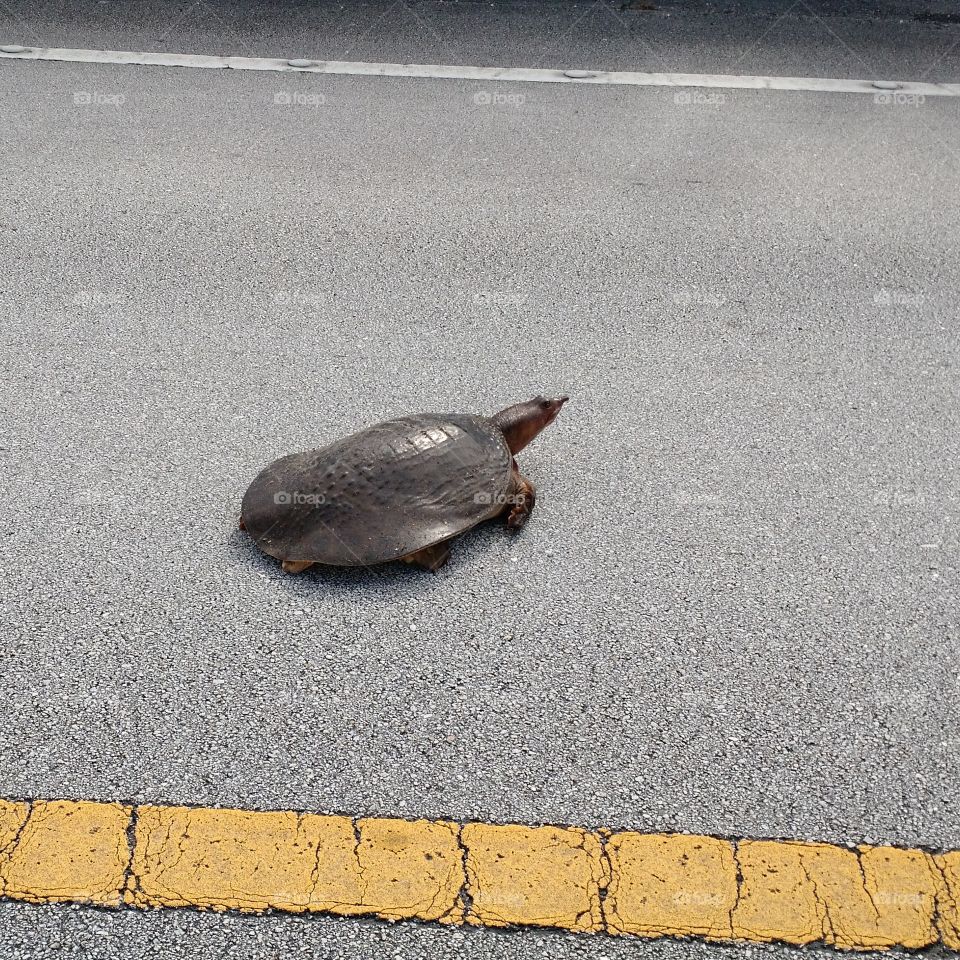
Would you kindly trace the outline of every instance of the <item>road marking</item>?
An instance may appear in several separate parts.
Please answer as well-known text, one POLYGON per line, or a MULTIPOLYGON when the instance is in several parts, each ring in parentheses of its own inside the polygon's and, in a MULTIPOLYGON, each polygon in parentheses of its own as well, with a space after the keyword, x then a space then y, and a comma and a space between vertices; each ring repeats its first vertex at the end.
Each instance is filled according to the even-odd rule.
POLYGON ((503 826, 475 823, 463 825, 460 841, 467 852, 465 889, 469 892, 471 905, 467 920, 470 924, 496 927, 533 925, 586 932, 602 932, 606 930, 602 908, 602 893, 610 883, 608 865, 600 836, 578 828, 503 826))
POLYGON ((129 847, 126 832, 131 820, 132 808, 123 805, 51 800, 22 803, 0 802, 0 894, 7 898, 37 903, 60 901, 84 902, 104 906, 120 906, 129 855, 129 847))
POLYGON ((870 94, 894 102, 898 97, 960 96, 960 84, 883 79, 844 79, 740 75, 543 69, 452 65, 383 63, 218 56, 131 51, 7 46, 0 48, 0 59, 215 69, 227 69, 294 73, 514 82, 524 82, 745 89, 870 94))
POLYGON ((0 898, 41 904, 67 902, 115 908, 190 908, 213 911, 323 913, 473 926, 554 928, 594 934, 687 937, 716 941, 780 942, 801 946, 819 942, 845 950, 943 947, 960 953, 960 850, 939 852, 874 845, 850 847, 794 840, 757 840, 560 827, 336 816, 290 811, 274 812, 61 800, 0 801, 0 898))

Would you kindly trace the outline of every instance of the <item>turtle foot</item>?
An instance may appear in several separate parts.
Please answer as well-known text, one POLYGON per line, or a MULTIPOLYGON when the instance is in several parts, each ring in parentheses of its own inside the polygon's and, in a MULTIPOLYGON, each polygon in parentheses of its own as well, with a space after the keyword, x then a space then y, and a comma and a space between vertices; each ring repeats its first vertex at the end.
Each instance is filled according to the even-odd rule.
POLYGON ((302 572, 314 564, 310 561, 288 561, 282 561, 282 569, 285 573, 292 574, 297 574, 302 572))
POLYGON ((536 502, 536 491, 534 485, 515 469, 515 491, 508 502, 511 506, 506 509, 506 526, 513 532, 519 531, 527 522, 536 502))
POLYGON ((530 516, 531 510, 525 506, 517 506, 513 508, 508 516, 506 524, 508 529, 516 533, 524 527, 530 516))

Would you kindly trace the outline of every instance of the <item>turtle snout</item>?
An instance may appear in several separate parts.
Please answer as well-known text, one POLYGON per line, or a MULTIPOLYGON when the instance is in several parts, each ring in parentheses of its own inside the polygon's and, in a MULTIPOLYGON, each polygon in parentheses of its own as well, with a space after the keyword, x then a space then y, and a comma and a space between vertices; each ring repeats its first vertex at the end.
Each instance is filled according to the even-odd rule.
POLYGON ((567 395, 554 398, 545 401, 547 418, 545 422, 547 424, 551 423, 555 420, 561 409, 568 399, 567 395))

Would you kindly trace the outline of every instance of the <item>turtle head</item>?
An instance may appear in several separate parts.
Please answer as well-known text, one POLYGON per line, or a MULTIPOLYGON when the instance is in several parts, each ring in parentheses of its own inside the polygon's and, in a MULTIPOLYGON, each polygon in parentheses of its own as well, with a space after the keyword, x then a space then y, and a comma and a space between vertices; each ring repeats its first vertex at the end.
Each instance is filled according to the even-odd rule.
POLYGON ((492 419, 503 433, 512 454, 516 455, 525 447, 547 426, 555 419, 568 397, 564 396, 553 398, 538 396, 531 400, 511 406, 497 413, 492 419))

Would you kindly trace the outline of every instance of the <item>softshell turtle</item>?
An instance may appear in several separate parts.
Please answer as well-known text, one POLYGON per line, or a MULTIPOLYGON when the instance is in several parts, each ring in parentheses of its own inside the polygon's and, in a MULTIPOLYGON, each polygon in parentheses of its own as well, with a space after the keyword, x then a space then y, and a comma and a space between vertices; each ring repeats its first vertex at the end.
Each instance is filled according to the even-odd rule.
POLYGON ((382 422, 320 449, 285 456, 262 469, 244 495, 240 522, 264 552, 282 561, 284 571, 297 574, 315 563, 345 566, 365 566, 401 559, 436 572, 450 557, 450 539, 485 520, 503 514, 508 527, 516 531, 526 522, 535 503, 535 487, 520 473, 514 457, 556 417, 568 397, 548 398, 540 396, 487 417, 464 414, 420 414, 382 422))

